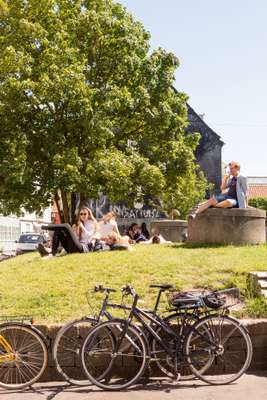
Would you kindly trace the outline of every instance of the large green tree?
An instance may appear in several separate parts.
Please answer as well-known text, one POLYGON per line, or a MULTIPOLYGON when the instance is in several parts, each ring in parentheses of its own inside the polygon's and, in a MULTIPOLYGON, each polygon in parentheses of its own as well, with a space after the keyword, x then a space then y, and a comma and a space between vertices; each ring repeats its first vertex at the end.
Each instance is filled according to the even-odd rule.
POLYGON ((194 152, 199 136, 186 133, 187 119, 186 94, 173 91, 174 74, 179 62, 176 56, 161 49, 151 51, 149 45, 149 34, 122 6, 110 0, 0 0, 0 125, 1 141, 0 201, 2 212, 16 212, 22 206, 29 210, 37 210, 46 205, 59 190, 63 199, 65 219, 69 219, 71 193, 80 193, 81 198, 96 197, 103 191, 113 201, 126 200, 130 203, 146 194, 161 201, 163 208, 189 208, 194 202, 203 197, 205 182, 202 176, 197 176, 194 152))

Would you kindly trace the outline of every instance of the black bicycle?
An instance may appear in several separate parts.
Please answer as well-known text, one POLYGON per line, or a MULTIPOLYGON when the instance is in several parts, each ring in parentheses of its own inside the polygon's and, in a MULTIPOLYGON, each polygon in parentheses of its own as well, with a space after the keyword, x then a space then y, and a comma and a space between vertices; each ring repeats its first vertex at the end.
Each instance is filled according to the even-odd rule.
MULTIPOLYGON (((138 296, 131 287, 127 287, 128 294, 133 296, 133 302, 127 319, 114 319, 101 323, 91 330, 84 343, 81 352, 81 361, 85 372, 91 382, 101 388, 109 390, 120 390, 125 389, 137 382, 143 375, 150 361, 156 361, 163 371, 168 366, 166 370, 178 379, 180 378, 180 367, 182 363, 197 377, 210 384, 225 384, 235 381, 245 372, 251 362, 252 352, 251 340, 247 331, 236 319, 228 316, 228 309, 219 293, 212 293, 208 295, 174 297, 172 304, 178 311, 169 321, 160 317, 159 315, 148 312, 137 307, 138 296), (133 323, 134 318, 139 322, 140 326, 133 323), (175 318, 179 318, 179 323, 173 323, 175 318), (195 314, 194 310, 198 310, 195 314)), ((161 290, 166 290, 166 285, 159 286, 161 290)), ((124 305, 114 307, 125 308, 124 305)))
MULTIPOLYGON (((84 386, 88 386, 88 379, 86 375, 82 376, 77 376, 74 368, 70 368, 70 365, 81 366, 80 359, 80 352, 82 345, 90 330, 93 327, 104 320, 110 320, 113 318, 107 310, 108 303, 110 294, 116 292, 116 290, 112 288, 108 288, 101 285, 93 287, 93 293, 100 293, 104 294, 101 306, 96 314, 92 311, 92 316, 85 316, 81 318, 70 321, 59 330, 57 334, 54 342, 52 354, 57 370, 64 379, 70 383, 75 385, 84 386)), ((90 306, 89 292, 87 298, 90 306)))
MULTIPOLYGON (((93 294, 102 293, 104 296, 98 311, 94 312, 93 308, 90 306, 92 312, 92 316, 85 316, 81 318, 70 321, 61 328, 57 334, 54 342, 52 354, 57 370, 64 379, 73 385, 84 386, 88 386, 88 378, 86 374, 77 376, 77 369, 68 367, 73 364, 77 367, 81 366, 80 357, 80 353, 82 345, 90 330, 95 326, 105 320, 112 320, 113 316, 108 310, 108 308, 119 308, 129 312, 132 308, 109 302, 110 294, 116 292, 116 289, 105 287, 101 285, 93 287, 93 294)), ((162 350, 158 348, 156 341, 151 344, 158 356, 155 360, 160 370, 165 374, 172 378, 176 376, 171 361, 162 350)), ((182 337, 181 326, 185 327, 185 314, 187 324, 197 320, 197 315, 191 315, 191 318, 180 309, 179 315, 176 309, 173 313, 164 319, 167 323, 172 324, 182 337), (183 324, 180 323, 183 319, 183 324)), ((147 310, 145 311, 156 318, 161 298, 163 292, 173 289, 172 285, 167 284, 165 285, 150 285, 150 287, 158 290, 158 293, 153 310, 147 310)), ((181 379, 188 379, 192 377, 192 373, 187 364, 181 361, 179 365, 179 372, 181 375, 181 379)), ((128 285, 122 289, 122 304, 124 297, 128 295, 128 285)), ((168 339, 163 331, 159 330, 158 334, 162 336, 164 340, 168 339)), ((91 291, 86 294, 89 306, 91 291)))

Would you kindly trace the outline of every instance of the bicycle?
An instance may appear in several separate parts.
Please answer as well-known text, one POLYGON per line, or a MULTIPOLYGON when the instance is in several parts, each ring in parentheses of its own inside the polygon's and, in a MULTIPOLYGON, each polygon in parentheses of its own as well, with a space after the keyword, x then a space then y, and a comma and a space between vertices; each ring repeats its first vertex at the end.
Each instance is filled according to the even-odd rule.
POLYGON ((102 284, 94 287, 93 291, 96 293, 100 292, 105 295, 103 299, 102 304, 97 315, 93 316, 85 316, 81 318, 70 321, 59 330, 56 336, 52 352, 52 356, 59 374, 68 382, 74 385, 83 386, 88 386, 88 379, 85 374, 83 379, 75 377, 75 372, 69 368, 69 365, 73 365, 80 366, 80 350, 84 340, 88 334, 89 330, 94 326, 99 323, 105 318, 109 320, 113 318, 107 310, 108 302, 110 294, 116 292, 115 289, 103 287, 102 284))
MULTIPOLYGON (((85 316, 81 318, 70 321, 59 330, 56 336, 52 352, 52 356, 59 374, 68 382, 74 385, 83 386, 88 386, 88 378, 84 373, 84 377, 78 379, 75 375, 75 370, 68 367, 71 365, 80 366, 80 349, 91 328, 103 321, 105 319, 110 320, 114 318, 107 310, 108 307, 115 308, 118 306, 113 303, 109 303, 109 297, 111 293, 115 293, 117 290, 100 285, 94 287, 93 292, 96 293, 100 292, 104 294, 103 301, 98 313, 94 316, 85 316)), ((146 310, 156 316, 162 293, 174 287, 168 284, 166 285, 150 285, 150 287, 159 289, 155 304, 153 311, 146 310)), ((160 369, 163 369, 163 372, 172 378, 172 369, 170 365, 164 366, 164 360, 161 360, 158 365, 160 369)), ((188 368, 181 368, 182 379, 187 379, 191 377, 188 373, 188 368)), ((178 321, 177 313, 166 318, 168 320, 173 320, 178 321)), ((124 307, 124 310, 130 310, 130 308, 124 307)), ((123 294, 125 289, 122 289, 123 294)))
POLYGON ((42 333, 37 328, 32 325, 31 319, 27 317, 20 318, 3 318, 4 322, 0 323, 0 386, 7 389, 21 389, 30 386, 40 378, 47 366, 48 354, 46 339, 42 333))
MULTIPOLYGON (((252 352, 252 346, 247 330, 236 320, 228 315, 228 308, 224 307, 219 295, 215 293, 208 295, 190 296, 188 310, 193 309, 199 310, 200 317, 193 323, 187 324, 192 315, 186 315, 181 321, 181 330, 185 329, 185 334, 181 334, 162 318, 158 315, 154 316, 137 307, 138 296, 131 287, 127 293, 133 297, 132 305, 127 319, 115 319, 101 323, 92 329, 84 342, 81 352, 81 361, 85 372, 91 382, 101 388, 109 390, 120 390, 125 389, 137 382, 142 376, 149 362, 157 360, 158 348, 163 349, 170 364, 176 375, 176 379, 180 379, 179 368, 180 359, 186 361, 187 365, 195 376, 210 384, 225 384, 235 381, 245 372, 251 362, 252 352), (236 357, 236 342, 242 350, 241 358, 236 357), (148 339, 144 334, 145 330, 153 339, 150 347, 148 339), (164 340, 159 333, 161 331, 167 334, 168 340, 164 340), (141 325, 143 330, 132 322, 134 317, 141 325), (212 308, 211 312, 207 308, 212 308), (146 320, 150 321, 149 325, 146 320)), ((186 303, 185 299, 176 298, 172 305, 178 308, 186 303)))

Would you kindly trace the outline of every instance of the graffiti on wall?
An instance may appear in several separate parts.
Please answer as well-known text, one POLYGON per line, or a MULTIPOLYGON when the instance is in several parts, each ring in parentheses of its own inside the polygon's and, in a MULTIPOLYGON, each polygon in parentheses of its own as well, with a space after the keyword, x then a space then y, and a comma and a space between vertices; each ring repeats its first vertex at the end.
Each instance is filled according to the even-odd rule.
POLYGON ((157 208, 144 205, 140 203, 136 203, 134 208, 128 208, 125 204, 121 203, 112 204, 107 196, 102 195, 98 200, 93 199, 88 201, 89 205, 97 219, 102 218, 106 213, 110 211, 114 211, 118 218, 125 219, 150 219, 161 218, 164 216, 157 208))

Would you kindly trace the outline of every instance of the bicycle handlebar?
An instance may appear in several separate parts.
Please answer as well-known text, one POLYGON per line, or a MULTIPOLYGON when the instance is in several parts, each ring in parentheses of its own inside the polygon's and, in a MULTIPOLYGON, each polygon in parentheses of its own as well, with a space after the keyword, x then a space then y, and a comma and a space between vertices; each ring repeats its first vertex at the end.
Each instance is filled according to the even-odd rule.
POLYGON ((112 288, 107 288, 102 286, 104 285, 98 285, 94 287, 93 291, 96 292, 107 293, 116 292, 116 290, 112 288))
POLYGON ((135 291, 131 286, 127 284, 128 285, 123 286, 121 290, 123 294, 123 295, 127 296, 130 295, 134 297, 135 295, 136 297, 136 293, 135 291))

